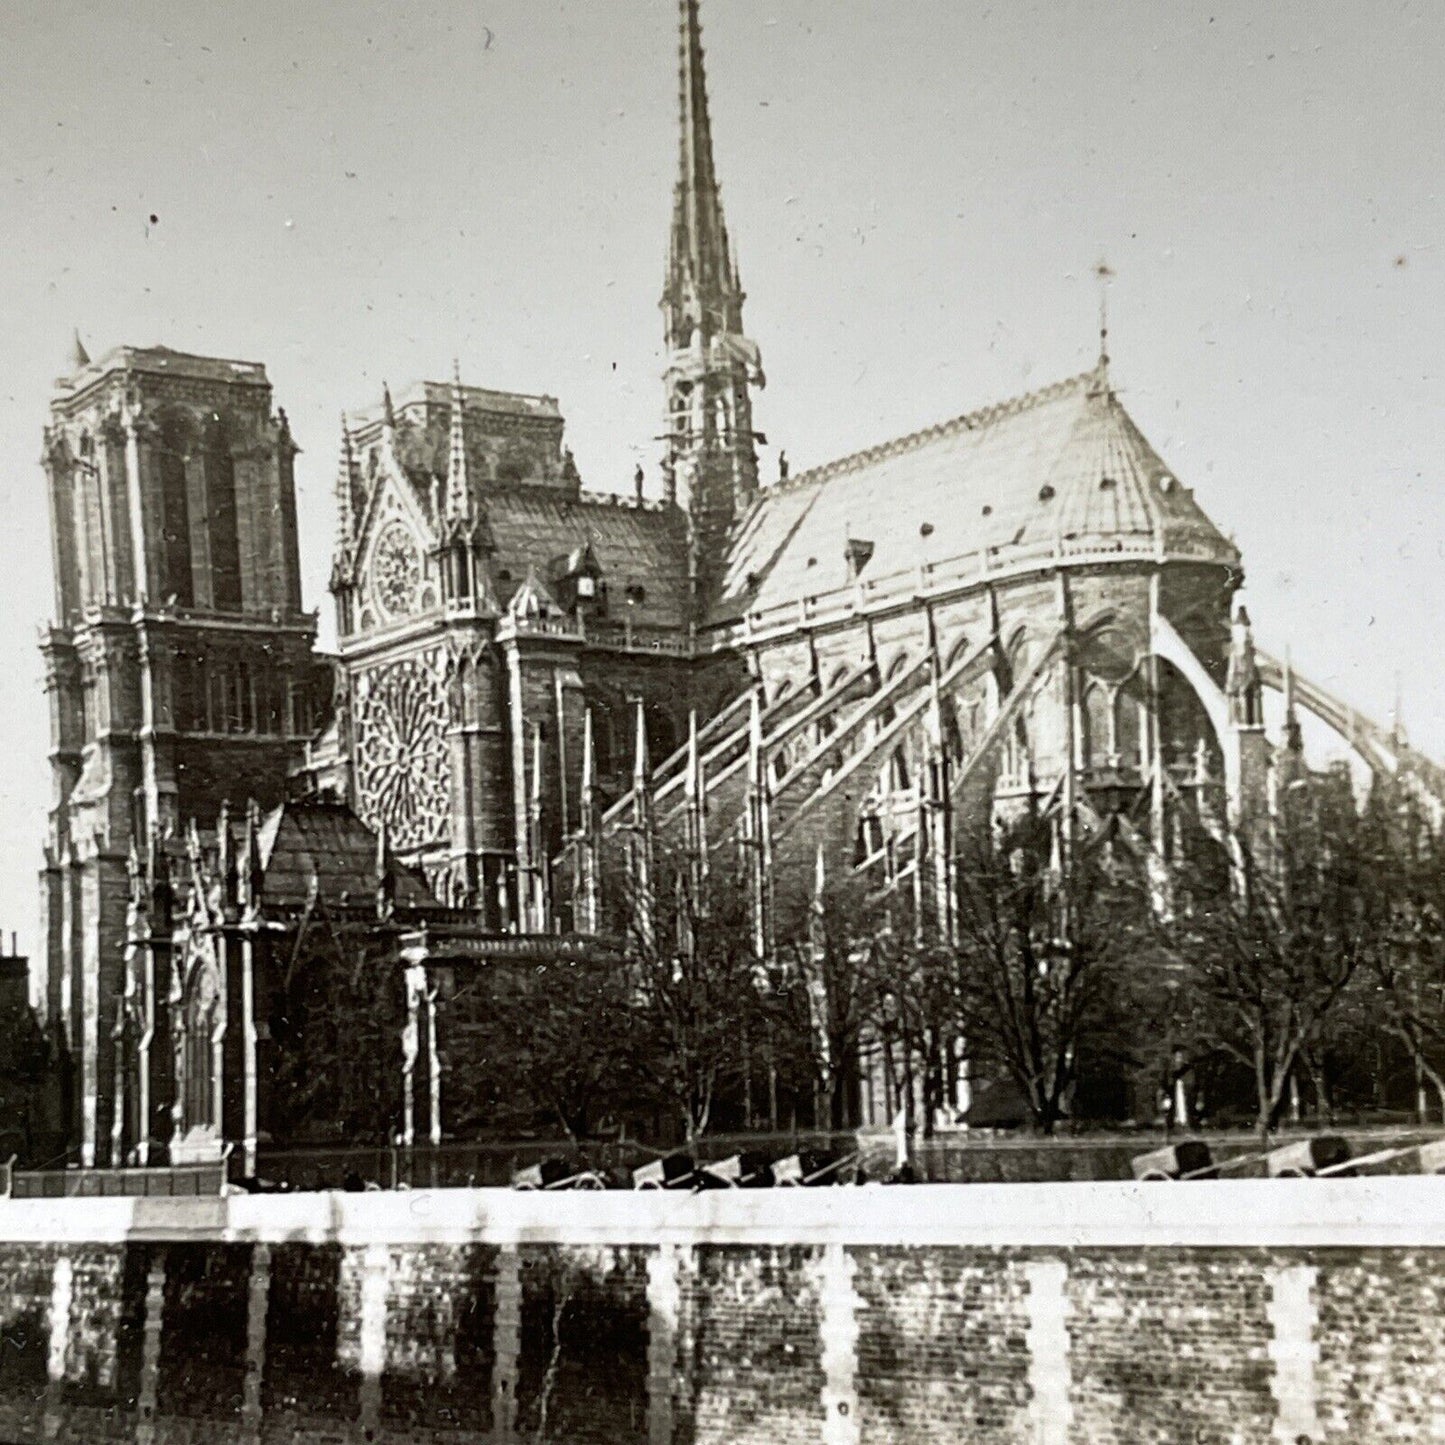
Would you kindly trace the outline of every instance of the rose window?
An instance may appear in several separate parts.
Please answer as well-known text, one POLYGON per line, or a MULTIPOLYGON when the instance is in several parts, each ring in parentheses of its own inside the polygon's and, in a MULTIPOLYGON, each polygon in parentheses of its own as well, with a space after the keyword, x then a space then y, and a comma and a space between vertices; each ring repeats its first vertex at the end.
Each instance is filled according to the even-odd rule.
POLYGON ((398 521, 387 526, 376 543, 371 568, 373 593, 384 612, 391 616, 405 616, 417 610, 422 573, 422 560, 416 539, 407 526, 398 521))
POLYGON ((379 668, 359 678, 355 703, 358 799, 362 816, 373 826, 385 824, 391 846, 404 849, 433 842, 443 835, 448 801, 448 763, 445 737, 446 691, 437 669, 426 659, 408 659, 379 668))

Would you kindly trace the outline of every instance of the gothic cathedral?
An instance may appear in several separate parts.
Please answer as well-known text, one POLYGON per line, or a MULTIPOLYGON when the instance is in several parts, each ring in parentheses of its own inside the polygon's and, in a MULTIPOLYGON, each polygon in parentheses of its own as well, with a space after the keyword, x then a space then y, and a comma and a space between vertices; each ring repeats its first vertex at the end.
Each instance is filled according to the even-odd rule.
POLYGON ((440 1059, 452 1048, 437 970, 489 959, 554 956, 598 934, 604 861, 650 831, 744 858, 754 948, 767 955, 783 880, 848 869, 876 888, 908 878, 932 927, 948 931, 947 837, 959 817, 1028 808, 1070 830, 1106 828, 1143 856, 1167 864, 1186 814, 1207 830, 1248 825, 1299 752, 1295 708, 1308 708, 1347 739, 1369 767, 1404 773, 1439 807, 1445 776, 1404 742, 1259 651, 1233 596, 1244 580, 1240 555, 1132 422, 1113 387, 1107 356, 1088 372, 777 481, 761 480, 751 395, 764 381, 716 176, 697 0, 679 0, 679 158, 663 293, 665 445, 656 495, 584 489, 556 400, 450 381, 421 383, 342 418, 331 582, 339 650, 322 658, 300 592, 291 433, 260 365, 122 346, 93 362, 79 346, 54 396, 45 442, 56 582, 55 619, 44 634, 54 792, 43 874, 46 1021, 67 1063, 69 1134, 83 1163, 190 1157, 286 1137, 296 1009, 282 1004, 310 938, 372 962, 378 991, 352 999, 395 1081, 327 1098, 358 1129, 440 1140, 450 1127, 440 1059), (1261 696, 1283 692, 1285 732, 1270 737, 1261 696))

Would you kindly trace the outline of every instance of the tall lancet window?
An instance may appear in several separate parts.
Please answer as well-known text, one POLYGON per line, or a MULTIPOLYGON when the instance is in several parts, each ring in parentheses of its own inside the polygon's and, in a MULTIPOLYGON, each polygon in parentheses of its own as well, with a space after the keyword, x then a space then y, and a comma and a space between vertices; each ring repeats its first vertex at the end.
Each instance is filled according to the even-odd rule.
POLYGON ((209 508, 209 538, 212 578, 212 604, 219 610, 239 610, 242 604, 242 594, 234 459, 232 455, 229 428, 222 417, 214 416, 206 428, 204 460, 206 476, 206 492, 209 508))
POLYGON ((184 422, 172 416, 162 425, 158 455, 161 510, 161 535, 164 584, 161 590, 163 597, 173 597, 178 605, 188 607, 194 606, 194 586, 191 562, 190 513, 187 492, 186 460, 189 440, 184 422))

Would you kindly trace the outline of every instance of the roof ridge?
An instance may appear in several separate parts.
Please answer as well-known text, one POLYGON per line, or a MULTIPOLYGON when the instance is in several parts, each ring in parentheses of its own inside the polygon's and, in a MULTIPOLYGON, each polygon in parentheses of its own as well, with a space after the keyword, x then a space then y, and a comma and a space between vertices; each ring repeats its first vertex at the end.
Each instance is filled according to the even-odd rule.
POLYGON ((760 498, 789 492, 811 484, 820 483, 883 459, 905 453, 936 439, 979 428, 1053 400, 1097 380, 1097 367, 1038 389, 996 402, 927 427, 854 452, 802 472, 784 482, 776 482, 760 490, 760 498))
POLYGON ((670 504, 662 499, 654 498, 639 498, 632 494, 580 488, 574 498, 580 504, 651 513, 666 511, 670 504))

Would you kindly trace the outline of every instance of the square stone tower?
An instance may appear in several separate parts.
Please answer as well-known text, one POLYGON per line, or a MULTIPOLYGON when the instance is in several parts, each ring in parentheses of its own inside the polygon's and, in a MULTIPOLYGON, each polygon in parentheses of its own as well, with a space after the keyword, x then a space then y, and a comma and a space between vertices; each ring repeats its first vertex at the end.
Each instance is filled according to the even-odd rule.
POLYGON ((291 434, 261 364, 190 356, 162 348, 118 348, 93 363, 77 341, 71 373, 57 382, 41 459, 49 482, 56 614, 41 638, 50 708, 53 794, 41 889, 46 948, 43 1002, 46 1024, 67 1065, 67 1133, 83 1163, 111 1162, 116 1090, 113 1036, 121 1006, 129 862, 144 855, 150 834, 168 835, 194 817, 209 825, 223 796, 274 804, 283 797, 288 767, 300 758, 326 683, 312 652, 316 619, 301 610, 291 434))

